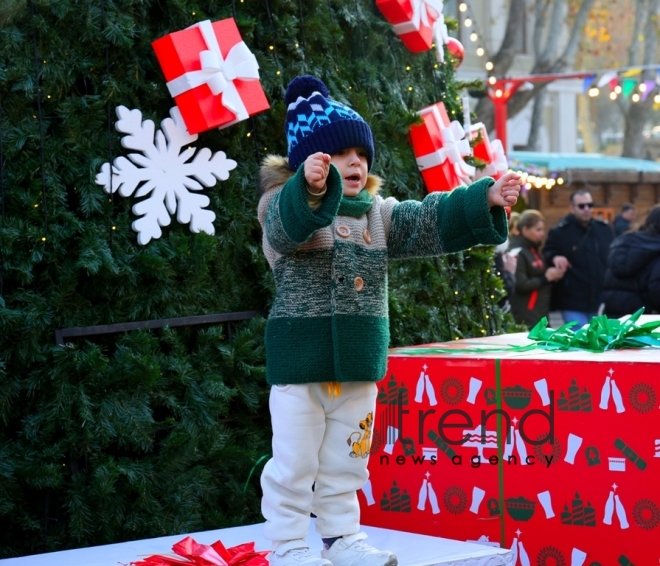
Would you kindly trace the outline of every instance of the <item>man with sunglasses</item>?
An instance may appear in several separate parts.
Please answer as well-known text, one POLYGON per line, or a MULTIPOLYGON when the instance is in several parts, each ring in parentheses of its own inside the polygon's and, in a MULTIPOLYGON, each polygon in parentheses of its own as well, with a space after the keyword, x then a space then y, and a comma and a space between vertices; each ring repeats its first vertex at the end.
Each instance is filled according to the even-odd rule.
POLYGON ((546 243, 543 251, 549 263, 566 272, 565 276, 554 284, 552 291, 552 309, 561 311, 565 322, 576 321, 575 330, 588 323, 592 317, 597 315, 601 301, 602 289, 610 245, 614 238, 613 228, 606 222, 593 216, 593 200, 591 194, 586 189, 580 189, 573 192, 570 197, 570 213, 549 231, 546 243))

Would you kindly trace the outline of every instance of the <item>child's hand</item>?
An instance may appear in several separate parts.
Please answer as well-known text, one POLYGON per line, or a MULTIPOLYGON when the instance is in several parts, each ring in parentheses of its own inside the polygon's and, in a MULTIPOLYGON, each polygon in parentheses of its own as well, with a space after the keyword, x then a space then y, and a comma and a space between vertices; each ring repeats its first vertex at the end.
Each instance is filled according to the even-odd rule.
POLYGON ((316 192, 322 192, 326 185, 326 180, 328 176, 331 159, 330 155, 322 152, 318 152, 308 156, 304 163, 304 170, 305 178, 309 186, 316 192))
POLYGON ((512 206, 516 204, 520 191, 522 183, 521 177, 515 173, 510 172, 504 175, 489 188, 487 198, 489 208, 493 206, 512 206))

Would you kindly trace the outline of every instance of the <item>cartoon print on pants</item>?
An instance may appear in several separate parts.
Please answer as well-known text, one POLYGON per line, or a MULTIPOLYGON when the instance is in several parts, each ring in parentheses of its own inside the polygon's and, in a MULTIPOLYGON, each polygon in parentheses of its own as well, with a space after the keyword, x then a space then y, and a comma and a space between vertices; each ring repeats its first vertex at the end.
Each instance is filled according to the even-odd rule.
POLYGON ((347 440, 347 443, 351 448, 350 456, 354 458, 361 457, 366 458, 369 454, 371 443, 371 439, 373 419, 373 413, 369 412, 364 420, 360 421, 359 426, 363 432, 357 431, 352 432, 347 440))

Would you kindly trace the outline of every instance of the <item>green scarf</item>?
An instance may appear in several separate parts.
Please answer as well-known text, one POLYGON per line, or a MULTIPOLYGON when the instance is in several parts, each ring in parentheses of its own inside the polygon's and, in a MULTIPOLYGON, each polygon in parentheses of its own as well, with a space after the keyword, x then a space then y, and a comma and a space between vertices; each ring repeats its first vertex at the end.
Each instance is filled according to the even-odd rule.
POLYGON ((373 198, 365 188, 359 194, 353 197, 348 197, 343 195, 339 206, 338 215, 345 216, 360 217, 369 211, 373 203, 373 198))

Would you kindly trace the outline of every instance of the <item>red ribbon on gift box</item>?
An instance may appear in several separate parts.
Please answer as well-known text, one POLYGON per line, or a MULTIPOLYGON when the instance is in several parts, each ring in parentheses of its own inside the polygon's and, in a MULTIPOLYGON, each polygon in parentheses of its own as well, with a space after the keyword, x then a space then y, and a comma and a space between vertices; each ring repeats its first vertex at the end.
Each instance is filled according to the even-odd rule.
POLYGON ((256 551, 254 542, 244 543, 227 549, 220 540, 210 545, 200 544, 190 537, 186 537, 173 545, 172 550, 179 556, 165 555, 153 555, 136 562, 130 562, 131 566, 268 566, 268 561, 266 557, 269 551, 256 551))
POLYGON ((376 5, 384 16, 393 26, 393 30, 411 52, 417 53, 429 50, 435 41, 438 59, 441 63, 444 59, 443 45, 447 43, 449 37, 443 14, 443 0, 377 0, 376 5))
POLYGON ((410 136, 418 167, 422 175, 428 191, 450 190, 462 184, 469 184, 475 173, 475 168, 465 163, 464 156, 470 155, 471 151, 469 141, 465 136, 465 131, 458 121, 450 121, 442 102, 422 109, 419 113, 425 124, 412 126, 410 130, 410 136))

